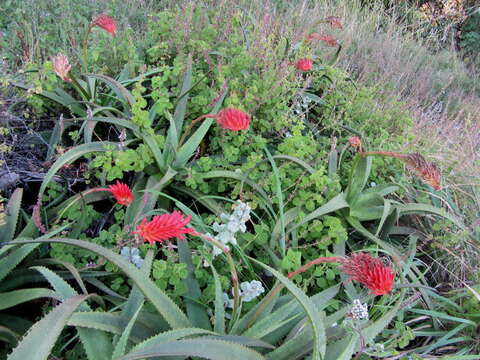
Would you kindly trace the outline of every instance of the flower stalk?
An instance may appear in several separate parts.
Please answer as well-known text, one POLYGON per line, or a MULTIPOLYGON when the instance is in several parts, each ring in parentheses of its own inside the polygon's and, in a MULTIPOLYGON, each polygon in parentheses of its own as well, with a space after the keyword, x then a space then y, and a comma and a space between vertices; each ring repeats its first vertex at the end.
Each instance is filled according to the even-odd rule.
POLYGON ((234 297, 233 312, 232 323, 234 323, 239 314, 240 298, 239 283, 238 276, 233 259, 230 252, 229 248, 223 245, 222 243, 210 236, 194 231, 190 235, 199 237, 213 245, 223 251, 227 258, 227 261, 229 265, 233 287, 234 297))

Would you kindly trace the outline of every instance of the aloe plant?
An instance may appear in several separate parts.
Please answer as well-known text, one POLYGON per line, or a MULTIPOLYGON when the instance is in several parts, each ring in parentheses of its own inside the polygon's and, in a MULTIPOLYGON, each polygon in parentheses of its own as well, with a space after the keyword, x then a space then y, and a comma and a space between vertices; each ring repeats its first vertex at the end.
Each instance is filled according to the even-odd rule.
MULTIPOLYGON (((63 243, 92 251, 118 266, 135 284, 129 297, 118 312, 92 312, 87 305, 81 305, 79 311, 66 314, 58 310, 48 315, 48 322, 57 317, 57 326, 75 326, 86 349, 91 349, 94 338, 103 359, 141 359, 166 355, 195 356, 221 360, 226 348, 230 348, 231 359, 299 359, 310 353, 312 359, 326 359, 327 354, 342 352, 341 358, 348 359, 359 347, 359 338, 353 334, 349 335, 347 348, 339 348, 338 340, 345 329, 332 329, 333 323, 339 321, 349 312, 350 304, 329 316, 325 316, 324 309, 340 289, 338 285, 309 297, 291 281, 269 266, 253 261, 259 266, 271 272, 277 280, 287 288, 289 293, 281 296, 272 289, 259 304, 239 318, 232 318, 227 326, 223 305, 222 290, 219 281, 215 281, 216 297, 213 312, 214 331, 209 323, 201 327, 192 327, 192 321, 198 325, 202 323, 196 320, 204 308, 190 308, 188 317, 148 277, 154 253, 149 252, 141 270, 135 267, 120 256, 105 248, 85 241, 64 238, 40 239, 32 240, 15 240, 7 245, 13 247, 45 243, 63 243), (160 328, 154 329, 144 319, 159 316, 160 328), (152 302, 158 314, 150 314, 142 307, 145 301, 152 302), (100 333, 106 341, 98 341, 100 333), (94 337, 88 332, 100 332, 94 337)), ((76 299, 80 296, 67 282, 46 268, 36 267, 50 283, 61 302, 76 299)), ((380 318, 363 326, 364 340, 370 342, 386 327, 398 310, 403 298, 402 294, 390 311, 380 318)), ((30 331, 27 343, 22 341, 9 357, 16 359, 30 342, 43 341, 43 334, 39 331, 30 331)), ((38 353, 31 360, 47 359, 45 353, 38 353)), ((87 352, 89 359, 99 359, 100 354, 87 352)), ((51 348, 56 340, 53 335, 46 347, 51 348)), ((194 284, 196 280, 193 276, 190 281, 194 284)))

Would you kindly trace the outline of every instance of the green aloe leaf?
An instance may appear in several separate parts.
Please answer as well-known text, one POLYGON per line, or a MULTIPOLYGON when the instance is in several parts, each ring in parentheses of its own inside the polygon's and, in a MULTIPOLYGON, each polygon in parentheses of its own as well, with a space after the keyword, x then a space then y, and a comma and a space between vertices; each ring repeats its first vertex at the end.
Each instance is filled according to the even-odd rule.
MULTIPOLYGON (((118 313, 111 313, 95 311, 83 311, 79 312, 75 312, 68 321, 68 325, 77 327, 78 330, 92 331, 92 330, 105 332, 121 336, 128 325, 130 319, 125 317, 118 313)), ((140 321, 140 314, 139 316, 139 320, 134 324, 130 334, 130 340, 137 342, 143 341, 145 339, 150 337, 155 333, 142 321, 140 321)), ((113 346, 111 351, 104 356, 110 358, 113 351, 113 346)), ((96 359, 94 355, 92 359, 96 359)))
POLYGON ((403 289, 399 298, 394 306, 390 310, 377 320, 368 324, 362 330, 362 335, 364 340, 366 344, 373 342, 376 336, 385 329, 392 320, 397 314, 402 304, 405 294, 405 289, 403 289))
POLYGON ((283 219, 278 219, 274 225, 270 239, 270 248, 274 248, 275 244, 279 241, 280 237, 282 234, 282 227, 287 227, 295 220, 302 210, 300 206, 298 206, 285 211, 283 219))
POLYGON ((357 154, 354 159, 351 173, 349 179, 349 183, 347 187, 346 194, 347 203, 351 203, 354 198, 359 195, 364 188, 367 182, 370 173, 372 162, 372 157, 363 157, 357 154))
POLYGON ((189 318, 193 326, 206 329, 211 331, 211 326, 209 317, 206 311, 206 307, 199 303, 199 300, 202 294, 201 293, 200 287, 194 275, 194 268, 192 260, 191 251, 186 240, 179 240, 177 242, 178 250, 180 261, 186 265, 188 273, 186 278, 183 281, 187 288, 187 291, 184 297, 184 301, 187 309, 188 318, 189 318))
POLYGON ((122 99, 131 106, 135 103, 135 99, 134 98, 131 94, 124 86, 114 79, 105 75, 95 74, 87 74, 87 78, 95 78, 101 80, 107 84, 120 99, 122 99))
MULTIPOLYGON (((189 95, 189 91, 191 87, 192 79, 192 60, 191 56, 189 56, 186 67, 185 74, 182 85, 181 91, 179 96, 179 100, 174 112, 173 119, 177 132, 177 136, 179 136, 182 130, 186 112, 189 95)), ((178 143, 178 137, 177 140, 178 143)))
POLYGON ((70 298, 55 308, 33 326, 28 333, 8 357, 7 360, 47 360, 54 345, 57 339, 73 312, 87 299, 93 295, 83 295, 70 298))
MULTIPOLYGON (((122 316, 128 319, 129 318, 133 317, 136 312, 143 306, 144 300, 144 296, 140 289, 135 285, 132 289, 129 295, 128 299, 123 308, 122 312, 122 316)), ((143 271, 146 277, 149 277, 150 275, 152 265, 154 256, 153 250, 149 250, 146 255, 144 259, 143 263, 141 267, 141 271, 143 271)))
POLYGON ((22 246, 12 251, 6 256, 0 259, 0 280, 4 279, 10 272, 12 270, 27 256, 40 245, 38 244, 27 244, 29 245, 22 246))
POLYGON ((355 352, 355 347, 357 343, 359 338, 358 334, 350 334, 335 342, 330 343, 327 347, 326 355, 326 359, 347 360, 351 360, 355 352))
POLYGON ((313 331, 313 341, 314 345, 313 356, 312 360, 316 360, 320 358, 324 359, 326 348, 326 340, 325 329, 322 316, 310 298, 290 280, 274 269, 250 257, 249 259, 274 275, 295 297, 300 303, 306 312, 310 320, 313 331))
POLYGON ((41 197, 44 193, 48 184, 52 179, 56 173, 61 167, 74 161, 88 153, 97 152, 102 152, 107 151, 106 146, 113 146, 115 149, 118 143, 112 142, 93 142, 91 143, 85 144, 77 146, 68 151, 59 158, 57 160, 50 168, 45 176, 40 188, 38 197, 41 197))
POLYGON ((215 335, 215 333, 204 329, 194 328, 185 328, 181 329, 173 330, 163 332, 148 339, 138 344, 132 349, 131 353, 141 350, 144 348, 151 348, 158 345, 166 342, 170 342, 187 337, 191 337, 197 335, 215 335))
MULTIPOLYGON (((76 328, 89 360, 110 360, 110 355, 112 352, 112 347, 109 335, 99 329, 88 329, 76 328)), ((78 295, 77 293, 66 281, 49 269, 41 266, 32 267, 41 273, 47 280, 62 300, 72 298, 78 295)), ((79 309, 83 311, 88 311, 92 309, 86 304, 81 304, 79 309)), ((103 306, 104 306, 102 297, 98 297, 103 306)))
POLYGON ((467 229, 466 228, 462 221, 457 217, 447 212, 445 209, 426 204, 421 204, 410 203, 406 204, 400 204, 395 206, 400 212, 402 214, 422 214, 429 213, 437 215, 442 217, 451 221, 456 225, 463 230, 467 229))
POLYGON ((17 188, 13 193, 10 198, 7 204, 5 211, 6 216, 5 219, 5 224, 0 226, 0 241, 10 241, 14 238, 15 232, 17 225, 20 208, 23 194, 23 189, 17 188))
POLYGON ((285 256, 286 248, 285 216, 284 211, 284 205, 283 192, 281 186, 281 182, 278 169, 275 162, 267 148, 265 146, 264 150, 266 154, 272 168, 275 180, 276 194, 278 205, 278 209, 279 211, 277 217, 280 223, 280 232, 279 243, 278 243, 282 256, 285 256))
POLYGON ((3 341, 15 346, 18 344, 18 340, 22 337, 17 333, 7 327, 3 326, 0 325, 0 341, 3 341))
POLYGON ((54 259, 41 259, 43 260, 36 261, 31 264, 34 265, 60 265, 66 268, 72 275, 83 292, 84 294, 88 294, 88 292, 82 279, 80 273, 76 267, 72 264, 68 262, 60 260, 54 259))
POLYGON ((135 314, 131 317, 129 322, 125 329, 116 345, 112 355, 112 360, 120 356, 124 355, 126 350, 127 346, 133 326, 141 309, 141 305, 135 314))
POLYGON ((0 293, 0 311, 17 305, 26 302, 36 299, 41 298, 50 298, 54 299, 61 300, 61 299, 56 292, 50 289, 42 288, 31 288, 25 289, 16 290, 8 292, 0 293))
POLYGON ((288 303, 280 307, 265 317, 255 322, 250 328, 245 331, 242 335, 247 337, 260 339, 265 337, 279 329, 284 327, 288 323, 297 318, 303 316, 302 312, 294 311, 297 306, 296 300, 293 300, 288 303))
POLYGON ((160 148, 154 135, 148 134, 144 134, 143 133, 142 138, 146 145, 147 144, 149 148, 152 152, 157 163, 157 165, 162 171, 166 171, 167 167, 167 162, 165 158, 164 154, 160 148))
POLYGON ((344 193, 340 193, 325 204, 310 213, 306 216, 298 223, 289 229, 289 233, 301 226, 305 224, 314 219, 330 213, 334 212, 343 208, 349 207, 349 204, 346 202, 344 193))
POLYGON ((244 346, 229 342, 220 340, 202 339, 191 339, 187 340, 180 340, 162 343, 155 346, 143 348, 132 352, 123 357, 115 360, 127 360, 142 359, 165 356, 187 356, 205 358, 213 360, 223 360, 227 357, 232 360, 264 360, 264 357, 259 353, 244 346))
MULTIPOLYGON (((181 168, 185 167, 187 163, 193 155, 208 131, 214 121, 211 117, 207 119, 203 120, 199 127, 188 139, 179 149, 176 154, 175 161, 173 167, 177 168, 181 168)), ((219 110, 227 93, 226 90, 222 96, 216 104, 211 112, 212 113, 217 113, 219 110)), ((183 97, 180 103, 185 99, 183 97)))
MULTIPOLYGON (((126 128, 135 132, 139 132, 139 127, 136 125, 130 120, 122 118, 116 117, 107 117, 95 116, 93 117, 78 118, 75 120, 84 121, 92 121, 96 123, 99 122, 111 124, 126 128)), ((91 131, 95 130, 92 126, 91 131)))
POLYGON ((280 154, 281 155, 275 155, 274 154, 273 159, 277 160, 282 160, 289 161, 293 162, 302 167, 308 172, 311 174, 313 174, 317 171, 307 163, 304 161, 296 157, 288 155, 284 155, 280 154))
POLYGON ((219 276, 216 270, 213 266, 213 264, 210 264, 211 269, 214 276, 215 292, 215 307, 214 314, 215 316, 214 331, 219 334, 225 334, 225 310, 224 303, 223 292, 219 276))
POLYGON ((79 247, 93 252, 105 258, 120 268, 142 291, 146 297, 154 306, 170 325, 173 328, 190 327, 191 323, 185 315, 173 301, 161 290, 156 285, 151 279, 145 277, 144 273, 128 262, 121 256, 107 249, 92 243, 86 241, 64 238, 57 238, 46 240, 28 240, 16 241, 11 244, 47 243, 61 243, 79 247))

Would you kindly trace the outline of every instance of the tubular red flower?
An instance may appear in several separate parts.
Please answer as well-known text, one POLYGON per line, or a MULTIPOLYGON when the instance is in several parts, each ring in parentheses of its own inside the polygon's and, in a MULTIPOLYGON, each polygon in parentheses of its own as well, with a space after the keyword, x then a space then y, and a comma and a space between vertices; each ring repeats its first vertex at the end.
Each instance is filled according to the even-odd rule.
POLYGON ((338 42, 330 35, 321 35, 315 32, 308 35, 306 40, 312 42, 310 41, 318 40, 322 41, 333 47, 338 46, 338 42))
POLYGON ((117 29, 117 24, 115 20, 109 16, 105 14, 100 14, 93 20, 92 25, 92 26, 96 26, 100 27, 106 31, 114 36, 116 35, 117 29))
POLYGON ((217 114, 214 117, 219 125, 220 126, 225 129, 235 131, 243 130, 247 130, 249 127, 251 119, 250 116, 241 110, 233 108, 224 108, 217 114))
POLYGON ((133 201, 134 197, 132 192, 130 188, 125 184, 117 180, 116 184, 112 185, 109 186, 108 189, 99 189, 102 190, 109 191, 115 198, 118 204, 124 205, 127 206, 133 201))
POLYGON ((307 58, 302 58, 304 59, 299 59, 296 63, 296 68, 300 71, 306 72, 311 70, 313 65, 313 61, 312 60, 307 58))
POLYGON ((55 58, 54 56, 52 60, 53 66, 53 70, 62 80, 67 82, 71 82, 71 80, 68 76, 69 71, 71 70, 71 66, 69 63, 68 57, 66 55, 59 53, 55 58))
POLYGON ((161 243, 171 238, 176 237, 180 239, 185 239, 184 234, 194 233, 194 229, 185 227, 191 221, 191 216, 184 216, 180 211, 173 211, 175 212, 155 216, 149 222, 144 218, 141 223, 137 226, 136 231, 132 234, 138 234, 146 241, 152 244, 157 241, 161 243))
POLYGON ((306 40, 310 42, 311 41, 318 40, 321 36, 321 35, 315 32, 312 33, 311 33, 307 36, 306 40))
POLYGON ((392 289, 395 273, 390 266, 386 266, 381 260, 366 253, 357 253, 341 260, 341 271, 348 275, 350 280, 356 281, 362 284, 371 290, 374 295, 383 295, 389 293, 392 289))
POLYGON ((323 41, 329 45, 333 47, 337 46, 338 44, 337 40, 336 40, 330 35, 324 35, 319 38, 319 40, 323 41))

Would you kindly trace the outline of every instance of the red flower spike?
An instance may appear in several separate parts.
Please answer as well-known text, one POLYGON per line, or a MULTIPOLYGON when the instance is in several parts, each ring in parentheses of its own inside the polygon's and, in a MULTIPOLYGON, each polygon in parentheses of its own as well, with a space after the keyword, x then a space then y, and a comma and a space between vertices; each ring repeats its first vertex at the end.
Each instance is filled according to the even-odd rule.
POLYGON ((149 222, 144 218, 141 223, 137 226, 136 231, 132 234, 138 234, 146 241, 152 244, 157 241, 161 243, 168 239, 176 237, 180 239, 185 239, 184 234, 194 233, 194 229, 185 227, 191 221, 191 216, 185 217, 180 211, 173 211, 175 212, 155 216, 149 222))
POLYGON ((306 40, 310 42, 316 40, 318 40, 321 36, 321 35, 315 32, 314 32, 310 34, 309 34, 306 39, 306 40))
POLYGON ((116 184, 112 185, 109 186, 108 189, 103 189, 110 192, 115 198, 118 204, 124 205, 127 206, 133 201, 134 197, 132 192, 130 188, 125 184, 117 180, 116 184))
POLYGON ((335 16, 330 16, 326 18, 325 21, 329 23, 330 27, 333 29, 337 28, 338 29, 343 29, 343 26, 339 18, 335 16))
POLYGON ((117 24, 115 20, 109 16, 105 14, 100 14, 93 20, 92 25, 92 26, 96 26, 100 27, 106 31, 114 36, 116 35, 117 29, 117 24))
POLYGON ((318 40, 324 41, 326 43, 330 46, 334 47, 338 45, 337 39, 336 41, 331 35, 329 35, 319 36, 318 40))
POLYGON ((307 58, 302 58, 304 59, 300 59, 296 62, 296 66, 297 70, 304 72, 309 71, 311 70, 313 66, 313 62, 312 60, 307 58))
POLYGON ((226 108, 221 110, 218 114, 214 116, 219 126, 225 129, 235 131, 243 130, 247 130, 249 127, 251 119, 249 115, 242 111, 238 109, 232 108, 226 108))
POLYGON ((341 260, 341 271, 348 275, 350 280, 356 281, 362 284, 371 290, 374 295, 383 295, 389 293, 392 288, 395 276, 395 273, 390 266, 386 266, 381 260, 366 253, 357 253, 341 260))

